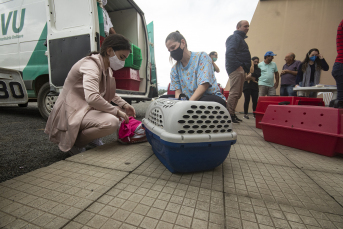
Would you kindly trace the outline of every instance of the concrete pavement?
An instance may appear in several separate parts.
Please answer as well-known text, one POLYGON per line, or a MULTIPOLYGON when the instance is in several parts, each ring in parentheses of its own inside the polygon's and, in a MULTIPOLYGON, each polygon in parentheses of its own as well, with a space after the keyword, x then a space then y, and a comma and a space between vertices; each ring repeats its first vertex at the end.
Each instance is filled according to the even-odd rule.
POLYGON ((337 157, 331 158, 267 142, 263 139, 262 131, 254 127, 254 120, 244 119, 243 123, 233 126, 238 135, 238 141, 232 148, 225 162, 212 171, 187 174, 171 174, 158 160, 153 153, 149 144, 123 145, 116 143, 107 144, 74 156, 67 159, 4 182, 0 184, 0 228, 7 228, 170 228, 258 228, 262 229, 273 228, 343 228, 343 158, 337 157))

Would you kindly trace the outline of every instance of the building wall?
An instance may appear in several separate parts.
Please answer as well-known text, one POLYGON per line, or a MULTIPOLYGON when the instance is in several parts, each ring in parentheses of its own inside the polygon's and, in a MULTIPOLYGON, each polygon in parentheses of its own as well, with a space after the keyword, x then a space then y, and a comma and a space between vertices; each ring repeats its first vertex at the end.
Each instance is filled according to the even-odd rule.
MULTIPOLYGON (((307 52, 312 48, 318 48, 320 52, 324 57, 330 68, 328 72, 322 72, 320 84, 335 85, 335 81, 331 74, 332 67, 337 54, 336 49, 336 40, 337 28, 343 17, 343 0, 261 0, 258 4, 250 24, 247 41, 252 56, 258 56, 262 62, 264 54, 268 51, 272 51, 278 55, 274 59, 280 73, 285 62, 283 57, 290 52, 294 52, 297 60, 303 61, 307 52)), ((243 94, 237 106, 236 111, 243 112, 244 96, 243 94)), ((280 95, 280 85, 277 90, 277 94, 280 95)), ((252 112, 251 101, 250 103, 249 112, 252 112)))

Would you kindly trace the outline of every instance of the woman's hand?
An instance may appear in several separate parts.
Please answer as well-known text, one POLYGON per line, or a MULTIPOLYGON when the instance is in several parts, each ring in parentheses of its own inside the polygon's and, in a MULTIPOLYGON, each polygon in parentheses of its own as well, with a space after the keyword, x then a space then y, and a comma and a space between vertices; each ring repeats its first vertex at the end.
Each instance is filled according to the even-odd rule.
POLYGON ((321 59, 323 59, 324 58, 322 54, 318 54, 318 58, 321 59))
POLYGON ((134 107, 127 103, 123 106, 123 109, 125 109, 125 113, 129 116, 131 116, 135 118, 136 116, 135 110, 134 107))
POLYGON ((122 119, 126 122, 124 123, 129 123, 129 118, 127 114, 119 110, 117 112, 117 116, 121 121, 122 119))

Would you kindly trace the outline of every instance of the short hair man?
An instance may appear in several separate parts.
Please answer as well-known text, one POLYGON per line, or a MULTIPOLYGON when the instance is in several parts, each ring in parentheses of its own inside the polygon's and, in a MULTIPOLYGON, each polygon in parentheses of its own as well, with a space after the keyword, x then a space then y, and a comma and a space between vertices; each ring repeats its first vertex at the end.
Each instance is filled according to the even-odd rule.
POLYGON ((286 62, 282 69, 281 76, 281 80, 280 95, 283 96, 296 96, 296 92, 293 91, 294 86, 295 88, 296 82, 296 77, 301 61, 295 60, 295 54, 293 53, 288 53, 285 57, 286 62))
POLYGON ((264 56, 264 61, 259 63, 258 66, 261 70, 261 75, 258 82, 259 88, 259 96, 275 96, 276 94, 276 88, 278 88, 279 82, 279 73, 275 62, 272 61, 276 55, 272 51, 268 51, 264 56), (274 77, 275 75, 275 80, 276 82, 274 84, 274 77))
POLYGON ((236 30, 233 35, 230 35, 226 41, 226 56, 225 54, 226 62, 226 70, 229 76, 229 80, 227 85, 225 89, 230 91, 227 103, 227 107, 229 111, 233 123, 238 123, 243 120, 238 118, 235 114, 235 110, 238 102, 242 95, 245 78, 246 73, 249 73, 251 65, 251 57, 248 45, 247 44, 244 39, 248 37, 246 35, 249 30, 249 22, 244 20, 237 23, 236 30))

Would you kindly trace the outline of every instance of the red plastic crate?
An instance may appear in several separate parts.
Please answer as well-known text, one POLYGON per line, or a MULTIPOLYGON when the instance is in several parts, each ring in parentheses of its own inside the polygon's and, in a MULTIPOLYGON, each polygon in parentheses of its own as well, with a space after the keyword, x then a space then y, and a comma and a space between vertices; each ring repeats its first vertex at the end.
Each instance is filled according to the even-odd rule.
POLYGON ((170 90, 170 84, 169 82, 167 93, 167 95, 175 95, 175 91, 170 90))
POLYGON ((224 89, 224 93, 223 93, 225 98, 226 98, 227 101, 229 95, 229 91, 225 91, 224 89))
POLYGON ((140 80, 139 71, 131 68, 125 67, 121 69, 116 71, 113 71, 113 76, 115 77, 116 83, 116 88, 119 89, 137 91, 139 91, 140 80))
POLYGON ((312 106, 300 106, 292 105, 288 106, 278 105, 269 105, 261 122, 264 138, 267 141, 319 154, 332 157, 337 153, 343 153, 343 109, 338 109, 326 107, 312 106))
POLYGON ((325 104, 322 98, 310 98, 306 97, 286 96, 263 96, 259 97, 258 102, 255 113, 255 122, 256 128, 257 128, 261 129, 262 127, 260 124, 261 121, 265 112, 269 105, 277 105, 281 102, 289 102, 288 106, 289 105, 304 105, 321 106, 325 106, 325 104))

